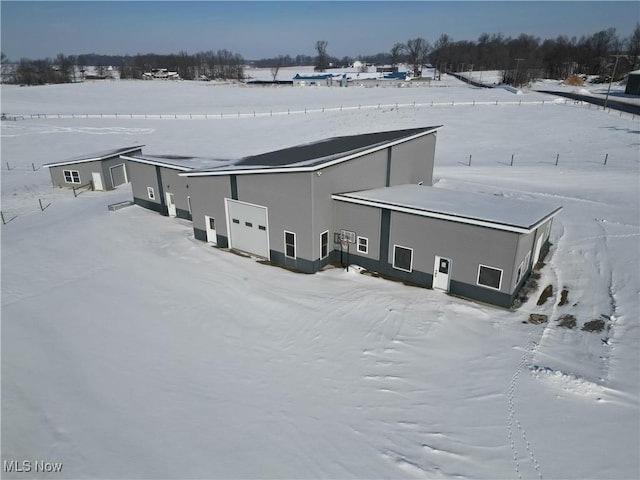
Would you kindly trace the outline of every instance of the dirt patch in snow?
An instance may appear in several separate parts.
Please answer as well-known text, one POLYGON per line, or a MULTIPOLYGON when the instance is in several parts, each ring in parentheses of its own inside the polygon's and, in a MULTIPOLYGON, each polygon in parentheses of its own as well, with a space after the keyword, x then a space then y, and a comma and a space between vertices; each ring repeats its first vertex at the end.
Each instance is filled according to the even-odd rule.
POLYGON ((590 332, 602 332, 604 329, 606 324, 604 319, 596 319, 585 323, 582 328, 583 331, 590 332))
POLYGON ((559 317, 557 321, 558 321, 558 326, 561 327, 571 329, 575 328, 576 324, 576 317, 570 314, 564 314, 559 317))
POLYGON ((553 287, 552 285, 548 285, 543 291, 540 296, 537 302, 537 306, 543 305, 548 299, 550 297, 553 295, 553 287))

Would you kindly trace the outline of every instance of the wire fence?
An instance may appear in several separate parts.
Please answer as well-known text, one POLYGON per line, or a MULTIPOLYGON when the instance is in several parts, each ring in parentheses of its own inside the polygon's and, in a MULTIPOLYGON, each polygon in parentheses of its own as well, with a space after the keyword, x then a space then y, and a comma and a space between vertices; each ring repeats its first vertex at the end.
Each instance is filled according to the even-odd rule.
MULTIPOLYGON (((531 101, 522 100, 512 101, 440 101, 401 103, 389 103, 345 105, 327 107, 299 108, 291 108, 276 110, 227 111, 216 113, 102 113, 97 114, 81 113, 53 114, 49 113, 27 114, 14 114, 2 113, 2 121, 13 121, 41 119, 136 119, 208 120, 237 118, 268 117, 288 115, 313 114, 329 112, 341 112, 363 110, 400 110, 435 107, 464 107, 487 106, 528 106, 567 105, 596 110, 606 110, 602 107, 586 102, 569 99, 555 99, 550 101, 545 100, 531 101)), ((607 113, 612 113, 635 120, 637 115, 607 108, 607 113)))

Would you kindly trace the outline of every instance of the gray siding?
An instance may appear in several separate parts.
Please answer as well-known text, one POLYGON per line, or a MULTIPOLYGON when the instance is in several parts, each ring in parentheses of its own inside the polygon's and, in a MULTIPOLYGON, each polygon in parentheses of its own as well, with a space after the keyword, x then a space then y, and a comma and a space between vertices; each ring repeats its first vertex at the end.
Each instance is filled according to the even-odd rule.
POLYGON ((231 198, 231 193, 230 180, 229 176, 211 176, 209 177, 182 177, 188 180, 189 190, 191 196, 192 216, 194 230, 194 234, 198 239, 206 240, 206 232, 205 216, 214 217, 216 224, 216 232, 219 246, 226 247, 228 235, 226 223, 225 205, 224 198, 231 198))
POLYGON ((391 166, 390 185, 397 185, 423 182, 424 185, 431 186, 435 154, 436 132, 411 141, 394 146, 391 153, 391 166))
POLYGON ((189 187, 189 178, 177 176, 182 171, 163 167, 159 167, 164 190, 162 193, 163 197, 168 192, 173 193, 177 211, 177 217, 191 219, 187 198, 190 194, 189 187))
MULTIPOLYGON (((92 181, 92 172, 103 172, 101 161, 96 161, 53 167, 49 168, 53 186, 63 188, 70 188, 84 185, 92 181), (64 170, 73 170, 79 172, 80 180, 80 184, 66 183, 63 173, 64 170)), ((107 188, 106 182, 103 187, 107 188)), ((103 183, 105 182, 104 175, 103 176, 103 183)))
POLYGON ((132 192, 134 200, 146 208, 150 208, 154 210, 160 211, 163 204, 161 200, 161 193, 156 172, 156 167, 152 165, 129 161, 127 165, 127 172, 132 188, 132 192), (155 199, 149 199, 147 188, 150 187, 154 189, 155 199))
MULTIPOLYGON (((270 250, 276 254, 274 258, 279 258, 277 253, 284 253, 284 230, 296 233, 296 257, 302 260, 298 262, 282 257, 284 261, 280 263, 305 270, 300 264, 304 260, 311 262, 319 258, 319 247, 315 250, 312 235, 312 185, 310 172, 293 172, 295 173, 255 174, 236 175, 238 200, 245 202, 267 207, 268 213, 270 250)), ((326 225, 325 230, 330 226, 326 225)))
POLYGON ((417 183, 423 181, 425 185, 431 185, 436 136, 435 132, 411 141, 375 152, 371 154, 325 168, 319 171, 322 175, 312 174, 313 206, 313 231, 312 235, 313 249, 319 257, 320 247, 320 234, 329 228, 332 245, 333 235, 337 228, 347 228, 335 226, 333 221, 334 205, 330 195, 334 194, 383 187, 387 185, 387 166, 390 149, 391 156, 389 177, 390 185, 409 183, 417 183))
MULTIPOLYGON (((333 227, 329 232, 340 232, 341 229, 355 231, 358 236, 366 237, 368 240, 368 254, 358 253, 356 244, 349 247, 350 254, 360 257, 364 257, 375 262, 379 260, 380 246, 381 210, 377 208, 368 207, 339 201, 334 201, 334 211, 335 211, 333 227)), ((330 248, 333 248, 333 234, 330 234, 330 248)), ((341 247, 337 245, 334 247, 339 251, 341 247)))
POLYGON ((413 269, 433 274, 435 255, 451 259, 451 280, 476 286, 479 264, 503 270, 500 292, 511 294, 514 268, 513 264, 518 243, 518 234, 477 226, 418 216, 391 211, 391 221, 388 263, 393 264, 393 246, 397 244, 414 249, 413 260, 413 269))
POLYGON ((320 250, 320 236, 323 231, 330 230, 330 249, 333 248, 333 234, 338 226, 334 224, 334 202, 331 198, 332 194, 380 187, 385 186, 387 162, 387 149, 375 153, 322 169, 320 177, 315 173, 311 175, 313 198, 312 235, 313 249, 318 259, 320 250))

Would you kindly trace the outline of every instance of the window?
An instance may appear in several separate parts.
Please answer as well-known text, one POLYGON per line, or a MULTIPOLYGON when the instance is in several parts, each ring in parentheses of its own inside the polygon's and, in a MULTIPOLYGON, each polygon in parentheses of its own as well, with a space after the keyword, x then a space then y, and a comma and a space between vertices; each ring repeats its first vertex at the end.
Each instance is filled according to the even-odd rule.
POLYGON ((260 225, 258 226, 259 230, 264 231, 266 231, 266 226, 260 225))
POLYGON ((330 232, 326 231, 321 234, 321 253, 320 258, 323 259, 327 257, 329 253, 328 249, 329 233, 330 232))
POLYGON ((412 270, 412 263, 413 249, 397 245, 394 245, 393 256, 393 268, 409 272, 413 271, 412 270))
POLYGON ((189 196, 187 196, 187 200, 188 210, 189 214, 192 214, 191 199, 191 197, 189 196))
POLYGON ((63 170, 63 174, 65 179, 65 182, 68 183, 80 184, 81 182, 80 178, 79 171, 75 170, 63 170))
POLYGON ((240 223, 239 219, 234 219, 236 218, 232 219, 232 221, 234 224, 238 224, 240 223))
POLYGON ((251 228, 252 228, 252 223, 250 222, 245 222, 245 226, 251 228))
POLYGON ((359 253, 368 254, 368 238, 358 236, 357 239, 357 250, 359 253))
POLYGON ((209 222, 209 229, 211 230, 215 230, 215 219, 211 217, 208 218, 209 222))
POLYGON ((498 290, 500 289, 503 270, 483 265, 479 265, 478 274, 477 284, 498 290))
POLYGON ((284 235, 285 257, 296 259, 296 238, 295 233, 286 231, 285 230, 284 235))
POLYGON ((149 199, 154 200, 155 198, 155 193, 153 188, 151 187, 147 187, 147 191, 148 197, 149 199))

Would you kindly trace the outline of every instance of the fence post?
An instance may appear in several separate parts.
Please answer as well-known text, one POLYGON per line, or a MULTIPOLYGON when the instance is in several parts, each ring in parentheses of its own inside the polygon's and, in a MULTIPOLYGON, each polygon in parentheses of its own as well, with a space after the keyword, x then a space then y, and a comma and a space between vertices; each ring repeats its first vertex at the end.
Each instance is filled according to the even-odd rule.
POLYGON ((1 210, 0 212, 0 216, 2 220, 2 223, 5 224, 6 224, 6 223, 3 212, 1 210))
POLYGON ((557 166, 559 161, 559 154, 558 152, 556 159, 555 165, 557 166))
POLYGON ((471 163, 472 155, 469 155, 468 167, 469 166, 471 166, 471 163))
POLYGON ((45 211, 44 210, 41 199, 37 199, 39 200, 39 204, 41 211, 45 211))
POLYGON ((37 171, 36 170, 34 163, 32 161, 32 167, 33 171, 37 171))
POLYGON ((514 160, 514 154, 512 154, 511 159, 510 167, 511 166, 513 166, 514 160))
POLYGON ((9 164, 8 160, 6 163, 7 167, 7 171, 8 169, 10 172, 11 169, 9 165, 9 164))
POLYGON ((608 152, 605 156, 604 161, 604 165, 607 165, 608 156, 608 152))

